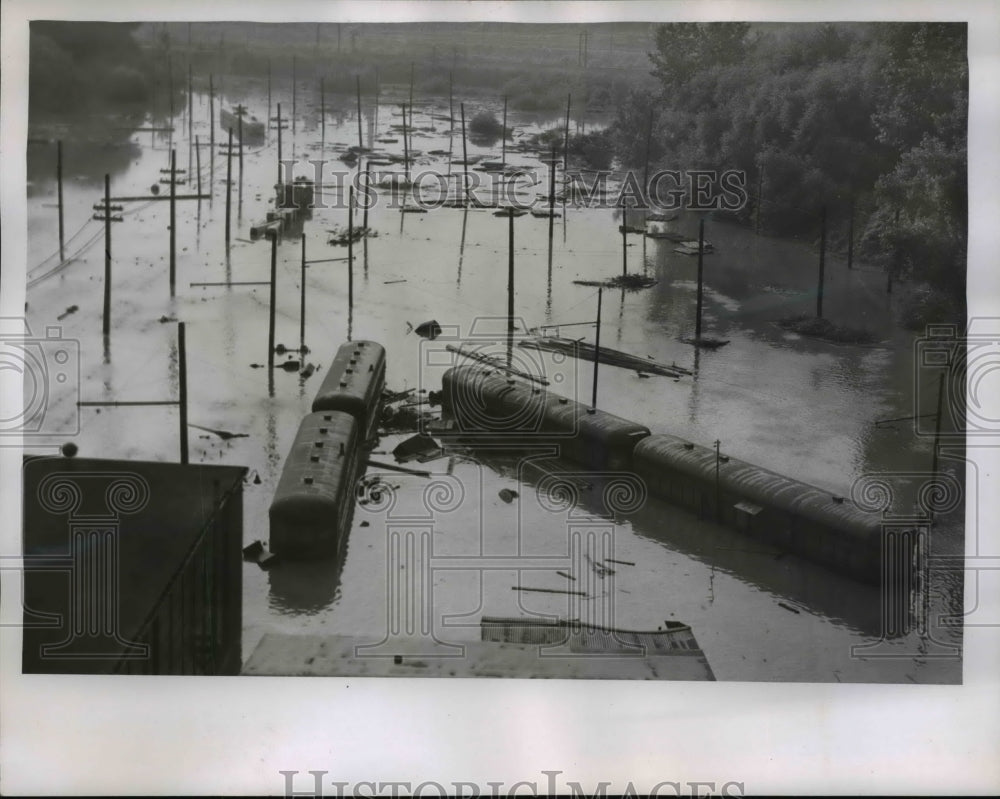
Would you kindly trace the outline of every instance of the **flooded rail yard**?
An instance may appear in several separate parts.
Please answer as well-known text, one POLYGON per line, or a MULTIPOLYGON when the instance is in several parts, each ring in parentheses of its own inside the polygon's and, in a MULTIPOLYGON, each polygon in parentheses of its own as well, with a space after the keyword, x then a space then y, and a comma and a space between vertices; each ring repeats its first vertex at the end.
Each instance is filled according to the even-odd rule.
MULTIPOLYGON (((906 424, 875 424, 935 407, 937 375, 915 381, 914 338, 893 321, 884 273, 827 253, 824 303, 827 317, 874 334, 868 345, 835 344, 783 330, 776 320, 814 308, 817 254, 810 242, 777 239, 705 216, 703 332, 728 343, 717 348, 694 347, 698 258, 670 239, 620 231, 647 226, 643 213, 574 202, 560 157, 555 165, 556 219, 547 217, 551 154, 524 145, 529 136, 563 124, 562 115, 508 111, 509 141, 462 140, 460 113, 502 112, 503 98, 478 94, 417 96, 403 128, 408 86, 381 85, 377 111, 372 88, 322 98, 313 82, 298 82, 294 118, 280 133, 285 178, 321 176, 315 207, 280 236, 276 250, 274 370, 268 369, 271 241, 250 235, 275 209, 279 131, 274 128, 227 164, 219 111, 241 104, 261 120, 270 112, 264 82, 227 76, 224 94, 200 88, 171 120, 148 119, 116 138, 96 132, 107 121, 66 118, 61 129, 33 127, 28 148, 28 323, 37 337, 53 326, 80 345, 79 387, 52 385, 48 413, 70 426, 79 413, 78 448, 83 457, 178 461, 178 407, 82 406, 76 402, 174 401, 179 395, 178 322, 185 322, 189 462, 245 466, 243 543, 268 542, 270 508, 289 449, 338 348, 348 340, 369 340, 386 347, 386 389, 396 394, 362 480, 343 558, 243 562, 243 662, 268 634, 346 636, 376 654, 395 638, 430 631, 435 648, 481 641, 481 620, 539 614, 653 632, 674 621, 690 626, 717 680, 955 683, 961 681, 961 572, 930 570, 916 613, 927 622, 888 636, 882 591, 661 500, 622 470, 591 471, 543 445, 472 444, 449 435, 438 396, 446 369, 473 362, 456 350, 473 351, 507 364, 509 242, 514 256, 512 368, 544 377, 547 390, 590 405, 594 385, 592 360, 517 344, 544 332, 594 345, 599 283, 627 271, 656 281, 644 289, 601 288, 600 346, 677 369, 666 374, 602 362, 596 385, 597 407, 659 433, 668 433, 843 497, 864 498, 879 488, 873 476, 895 473, 895 512, 908 512, 933 457, 931 441, 906 424), (366 165, 378 177, 371 208, 354 207, 350 223, 363 232, 349 246, 332 243, 348 229, 347 186, 366 165), (107 172, 113 207, 110 336, 103 338, 104 224, 99 220, 107 172), (398 465, 392 452, 417 432, 420 414, 441 449, 398 465), (170 201, 137 198, 167 195, 172 149, 182 183, 177 186, 175 288, 170 287, 170 201), (491 160, 522 171, 509 195, 534 210, 509 221, 491 160), (65 261, 58 257, 54 141, 62 140, 65 261), (458 174, 468 161, 478 203, 463 203, 458 174), (400 187, 405 145, 412 178, 433 172, 415 189, 400 187), (227 168, 232 172, 230 244, 226 246, 227 168)), ((934 555, 963 553, 962 507, 938 515, 928 542, 934 555)), ((701 214, 685 213, 647 229, 696 243, 701 214)), ((271 115, 293 113, 288 85, 271 89, 271 115)), ((572 111, 573 129, 606 125, 600 114, 572 111)), ((965 463, 944 457, 938 468, 961 482, 965 463)))

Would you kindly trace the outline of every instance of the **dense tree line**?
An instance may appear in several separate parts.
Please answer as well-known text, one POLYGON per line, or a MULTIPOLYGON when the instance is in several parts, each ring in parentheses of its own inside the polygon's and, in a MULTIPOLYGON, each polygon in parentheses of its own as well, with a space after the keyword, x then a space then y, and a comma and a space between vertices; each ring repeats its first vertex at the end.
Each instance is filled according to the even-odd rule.
POLYGON ((659 26, 651 58, 657 89, 634 92, 623 102, 610 132, 621 164, 638 168, 648 158, 656 168, 743 170, 751 203, 735 216, 775 235, 817 236, 820 207, 827 206, 833 244, 845 247, 852 213, 856 254, 924 287, 922 315, 964 316, 967 226, 967 122, 968 92, 967 33, 965 23, 898 23, 759 26, 745 23, 678 23, 659 26))
POLYGON ((83 110, 101 111, 141 106, 149 100, 155 80, 165 76, 165 63, 141 49, 132 35, 138 23, 34 21, 30 26, 29 108, 32 115, 52 115, 83 110))

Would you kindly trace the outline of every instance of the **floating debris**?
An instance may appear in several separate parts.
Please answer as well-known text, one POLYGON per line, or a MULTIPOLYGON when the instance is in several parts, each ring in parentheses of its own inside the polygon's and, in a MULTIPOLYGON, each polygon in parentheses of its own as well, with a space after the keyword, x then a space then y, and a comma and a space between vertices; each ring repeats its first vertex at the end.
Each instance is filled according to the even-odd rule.
POLYGON ((850 328, 836 324, 824 318, 804 315, 783 318, 777 322, 779 327, 803 335, 817 338, 835 343, 865 345, 874 343, 878 340, 869 330, 850 328))
POLYGON ((716 349, 729 343, 730 340, 725 340, 706 337, 697 338, 689 337, 685 337, 680 339, 685 343, 701 348, 716 349))
POLYGON ((65 311, 61 314, 57 316, 57 320, 61 320, 79 310, 79 307, 76 305, 72 305, 67 307, 65 311))
POLYGON ((259 540, 255 540, 250 544, 243 548, 242 552, 244 560, 255 561, 264 549, 262 542, 259 540))
POLYGON ((606 558, 605 561, 618 564, 622 564, 626 565, 635 566, 635 562, 628 561, 611 558, 606 558))
POLYGON ((782 602, 777 602, 778 606, 790 611, 796 614, 800 614, 799 610, 789 605, 782 602))
POLYGON ((518 493, 515 491, 506 488, 499 490, 499 498, 506 503, 510 504, 514 499, 518 497, 518 493))
POLYGON ((383 285, 387 285, 408 282, 407 279, 397 279, 395 280, 383 281, 383 285))
POLYGON ((556 574, 573 581, 577 581, 575 577, 568 573, 557 569, 556 574))
POLYGON ((624 288, 630 290, 638 290, 651 287, 658 282, 654 279, 646 276, 635 274, 627 274, 613 277, 603 281, 581 280, 573 280, 574 284, 580 285, 613 288, 624 288))
POLYGON ((421 337, 433 340, 442 333, 442 329, 439 323, 435 320, 430 320, 416 326, 413 330, 421 337))
POLYGON ((569 589, 553 589, 539 588, 520 586, 512 586, 512 590, 516 591, 529 592, 549 593, 556 594, 569 594, 573 595, 586 596, 586 592, 569 589))
POLYGON ((282 363, 279 368, 289 372, 295 371, 299 371, 300 367, 300 360, 289 360, 282 363))
POLYGON ((424 462, 444 456, 444 452, 439 443, 429 435, 422 433, 418 433, 402 442, 394 448, 392 453, 398 463, 404 463, 414 460, 424 462))
MULTIPOLYGON (((643 359, 630 354, 601 346, 598 355, 599 362, 633 370, 637 370, 675 378, 692 373, 688 370, 675 364, 668 365, 659 363, 650 359, 643 359)), ((519 346, 531 349, 559 352, 578 358, 592 360, 594 355, 594 345, 580 341, 553 336, 543 336, 532 339, 526 339, 519 342, 519 346)))
POLYGON ((229 440, 235 438, 240 438, 249 437, 249 434, 241 433, 233 433, 228 431, 209 428, 192 423, 188 423, 188 426, 213 434, 224 440, 229 440))

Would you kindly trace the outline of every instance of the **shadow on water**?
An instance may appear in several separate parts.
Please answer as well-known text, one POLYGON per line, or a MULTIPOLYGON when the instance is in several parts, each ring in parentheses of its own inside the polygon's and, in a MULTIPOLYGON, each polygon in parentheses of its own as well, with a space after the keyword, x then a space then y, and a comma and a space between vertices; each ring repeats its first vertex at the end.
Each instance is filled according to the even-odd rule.
MULTIPOLYGON (((66 184, 83 184, 103 187, 104 174, 112 175, 112 179, 125 173, 132 164, 139 159, 143 151, 141 145, 130 139, 126 130, 121 137, 103 141, 78 140, 68 136, 63 139, 63 174, 66 184)), ((28 140, 26 165, 29 197, 39 194, 55 193, 56 181, 56 138, 28 140)))
POLYGON ((620 524, 630 523, 634 535, 657 542, 666 548, 732 576, 769 594, 791 600, 832 621, 844 624, 867 636, 880 636, 882 629, 881 592, 879 588, 854 581, 753 538, 739 534, 651 496, 646 496, 638 509, 627 512, 616 511, 609 499, 620 498, 611 484, 623 478, 640 479, 623 473, 614 475, 587 474, 581 481, 581 467, 563 459, 521 455, 511 449, 500 451, 475 450, 476 459, 502 475, 521 481, 537 491, 554 476, 566 475, 576 487, 560 486, 559 490, 572 497, 577 508, 585 513, 620 524))
POLYGON ((343 559, 332 558, 320 560, 303 562, 284 561, 268 572, 269 594, 269 604, 272 609, 284 615, 312 615, 330 608, 339 597, 343 559))

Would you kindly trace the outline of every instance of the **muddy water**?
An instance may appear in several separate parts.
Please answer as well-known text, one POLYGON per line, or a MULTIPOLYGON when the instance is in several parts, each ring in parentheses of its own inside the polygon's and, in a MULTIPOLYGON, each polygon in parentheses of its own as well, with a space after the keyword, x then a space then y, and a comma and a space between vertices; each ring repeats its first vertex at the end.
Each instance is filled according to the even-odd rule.
MULTIPOLYGON (((29 281, 29 321, 36 332, 56 323, 81 345, 80 393, 84 399, 173 399, 178 389, 175 319, 187 322, 190 423, 247 435, 226 441, 194 427, 190 431, 191 461, 247 465, 245 540, 267 539, 267 510, 285 455, 336 347, 348 337, 376 339, 388 348, 390 387, 436 389, 451 359, 444 344, 494 332, 507 309, 508 222, 487 210, 442 208, 419 214, 401 213, 385 191, 367 217, 373 236, 354 247, 354 308, 348 309, 347 266, 341 261, 312 264, 307 271, 306 342, 318 372, 310 378, 250 366, 267 361, 268 286, 190 286, 194 282, 256 282, 269 277, 270 243, 249 241, 249 228, 271 209, 276 167, 276 138, 244 154, 242 191, 233 186, 231 251, 224 250, 226 159, 209 153, 208 99, 196 97, 193 131, 202 140, 202 178, 213 199, 178 203, 176 294, 168 283, 168 203, 129 201, 113 231, 113 328, 108 348, 102 342, 103 227, 89 219, 111 169, 113 195, 146 195, 169 163, 170 144, 192 178, 195 162, 182 112, 172 138, 140 132, 107 149, 68 141, 65 150, 67 251, 78 258, 53 274, 56 233, 53 146, 29 145, 29 281), (417 338, 408 326, 433 318, 446 328, 435 343, 417 338), (80 310, 56 321, 71 304, 80 310)), ((640 507, 608 507, 601 476, 568 475, 575 502, 561 502, 551 476, 574 467, 549 463, 527 466, 501 453, 476 458, 460 451, 429 464, 434 480, 384 472, 385 496, 357 509, 345 563, 286 564, 269 572, 244 566, 244 658, 266 630, 348 633, 378 643, 394 623, 394 586, 407 585, 430 609, 429 623, 441 641, 476 638, 479 616, 545 612, 653 630, 667 618, 690 622, 719 679, 953 682, 960 679, 960 663, 942 645, 960 646, 960 634, 948 626, 882 644, 879 593, 648 498, 640 507), (612 573, 598 574, 585 557, 621 560, 612 573), (517 586, 577 591, 573 594, 518 591, 517 586), (519 492, 511 504, 498 497, 502 487, 519 492), (417 554, 423 545, 430 565, 423 571, 417 554)), ((844 494, 863 473, 928 470, 932 450, 904 424, 875 427, 875 420, 913 415, 915 384, 923 407, 932 407, 936 380, 914 373, 913 337, 892 325, 883 276, 828 257, 824 314, 838 323, 871 329, 881 341, 872 347, 837 346, 783 332, 773 321, 815 308, 816 253, 803 243, 769 239, 708 219, 706 236, 717 250, 705 259, 705 333, 731 341, 719 350, 697 352, 680 338, 693 334, 697 263, 666 241, 627 236, 627 265, 658 280, 641 292, 604 291, 601 344, 686 367, 696 376, 674 380, 606 366, 599 371, 598 404, 609 411, 707 445, 718 439, 723 452, 844 494)), ((572 281, 610 277, 622 271, 621 212, 559 205, 549 265, 547 219, 526 215, 515 219, 515 311, 527 327, 594 320, 597 290, 572 281)), ((178 458, 177 411, 169 408, 82 408, 78 442, 84 455, 162 460, 178 458)), ((353 97, 328 97, 325 137, 322 143, 316 101, 301 86, 295 128, 284 133, 284 157, 332 159, 324 174, 346 167, 336 158, 358 139, 353 97)), ((438 117, 448 114, 447 100, 419 104, 413 117, 416 170, 458 170, 435 149, 461 154, 460 132, 438 117)), ((278 246, 276 342, 298 347, 302 239, 289 237, 278 246)), ((347 225, 346 208, 316 209, 304 227, 307 259, 343 258, 346 248, 327 245, 327 231, 347 225)), ((365 102, 362 124, 366 145, 402 154, 399 110, 365 102)), ((589 363, 543 360, 554 391, 590 400, 593 377, 589 363)), ((961 583, 952 575, 932 573, 928 592, 932 619, 960 611, 961 583)), ((548 168, 532 153, 508 152, 507 162, 537 171, 537 185, 520 184, 522 201, 546 193, 548 168)), ((940 517, 930 541, 933 551, 961 552, 961 518, 940 517)), ((54 386, 51 419, 72 426, 76 387, 54 386)), ((511 114, 515 141, 559 120, 511 114)), ((259 86, 232 96, 263 118, 267 104, 259 86)), ((670 225, 694 238, 698 219, 686 215, 670 225)), ((468 144, 468 154, 499 158, 499 146, 468 144)), ((593 341, 593 326, 563 327, 562 334, 593 341)), ((386 436, 377 449, 388 454, 403 436, 386 436)), ((527 364, 538 355, 515 347, 514 360, 527 364)), ((499 103, 470 100, 466 119, 479 109, 499 103)))

